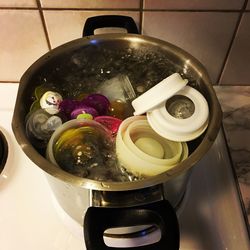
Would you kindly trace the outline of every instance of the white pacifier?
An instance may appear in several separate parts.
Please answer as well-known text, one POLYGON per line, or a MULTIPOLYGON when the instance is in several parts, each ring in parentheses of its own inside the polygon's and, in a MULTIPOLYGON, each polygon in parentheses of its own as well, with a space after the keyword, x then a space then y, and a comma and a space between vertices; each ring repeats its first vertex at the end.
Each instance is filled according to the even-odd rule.
POLYGON ((59 107, 60 101, 61 103, 63 99, 62 97, 59 93, 51 91, 48 91, 44 93, 40 100, 40 105, 42 109, 43 109, 50 114, 57 114, 59 111, 59 107))

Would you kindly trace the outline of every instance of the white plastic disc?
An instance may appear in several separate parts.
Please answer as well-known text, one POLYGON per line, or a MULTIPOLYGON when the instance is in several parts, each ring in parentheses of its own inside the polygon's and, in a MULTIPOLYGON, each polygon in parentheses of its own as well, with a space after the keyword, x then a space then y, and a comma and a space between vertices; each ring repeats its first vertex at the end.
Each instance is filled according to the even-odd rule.
POLYGON ((188 83, 188 79, 182 79, 182 78, 179 73, 174 73, 168 77, 163 80, 159 83, 132 101, 132 105, 135 110, 134 115, 140 115, 146 113, 146 112, 151 110, 172 96, 177 92, 183 88, 188 83))
POLYGON ((194 110, 193 114, 189 117, 184 119, 177 118, 171 115, 166 108, 165 102, 163 103, 153 110, 147 113, 148 122, 154 130, 156 132, 160 135, 170 140, 177 141, 189 141, 194 139, 201 135, 207 127, 208 125, 209 110, 207 101, 200 92, 193 88, 185 85, 185 87, 174 95, 179 96, 184 96, 188 98, 193 102, 194 106, 194 110))

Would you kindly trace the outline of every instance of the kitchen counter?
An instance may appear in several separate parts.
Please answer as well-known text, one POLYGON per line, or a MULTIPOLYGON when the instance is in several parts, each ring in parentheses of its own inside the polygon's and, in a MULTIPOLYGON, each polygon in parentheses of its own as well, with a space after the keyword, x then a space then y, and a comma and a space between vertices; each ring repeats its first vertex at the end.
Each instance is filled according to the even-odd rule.
POLYGON ((250 143, 249 145, 250 139, 250 86, 216 86, 215 89, 223 111, 223 124, 227 140, 228 145, 236 175, 238 180, 242 198, 248 219, 249 224, 250 226, 250 143))

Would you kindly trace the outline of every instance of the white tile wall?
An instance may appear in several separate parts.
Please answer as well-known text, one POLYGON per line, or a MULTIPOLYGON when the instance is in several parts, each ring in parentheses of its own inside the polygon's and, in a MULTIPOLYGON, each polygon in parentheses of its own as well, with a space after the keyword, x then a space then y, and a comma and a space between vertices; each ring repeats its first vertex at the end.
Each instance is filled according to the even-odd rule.
POLYGON ((36 0, 0 0, 0 7, 37 7, 37 3, 36 0))
POLYGON ((29 66, 37 59, 46 52, 48 51, 48 46, 45 38, 41 20, 38 10, 0 10, 0 28, 1 26, 0 35, 0 46, 1 50, 0 57, 0 81, 19 81, 20 77, 29 66))
POLYGON ((44 14, 48 31, 50 41, 52 48, 56 47, 66 42, 82 37, 82 32, 84 24, 87 18, 92 16, 113 14, 120 15, 125 15, 130 16, 134 19, 137 24, 139 23, 139 12, 115 11, 117 12, 107 11, 98 12, 94 11, 69 11, 71 10, 63 11, 54 11, 48 10, 50 11, 44 11, 44 14))
MULTIPOLYGON (((40 2, 43 9, 48 35, 52 48, 74 39, 81 37, 84 23, 88 17, 96 15, 111 14, 119 14, 132 16, 137 23, 138 27, 143 27, 143 34, 153 36, 170 42, 184 49, 201 61, 208 70, 213 82, 216 83, 221 73, 229 45, 233 36, 236 23, 245 0, 212 0, 208 1, 202 0, 129 0, 26 0, 0 0, 0 81, 18 81, 23 72, 34 60, 48 51, 45 33, 39 13, 37 3, 40 2), (140 11, 141 3, 143 3, 143 23, 140 25, 140 11), (15 45, 13 41, 18 41, 15 45), (149 11, 153 9, 157 11, 149 11)), ((238 84, 249 85, 250 71, 248 67, 249 55, 249 17, 250 13, 246 12, 242 21, 220 81, 220 84, 233 85, 238 84)), ((247 9, 250 10, 250 0, 247 4, 247 9)))
POLYGON ((228 48, 231 40, 238 16, 237 13, 204 12, 203 12, 145 12, 143 22, 143 34, 159 38, 160 39, 165 40, 182 48, 198 59, 207 69, 213 83, 216 83, 220 73, 226 54, 228 48))
POLYGON ((90 0, 59 0, 55 1, 51 0, 41 0, 42 6, 48 8, 107 8, 111 9, 116 8, 139 8, 140 4, 140 0, 122 0, 124 1, 118 0, 94 0, 96 1, 90 0))
POLYGON ((146 9, 197 9, 204 10, 211 9, 215 10, 220 9, 225 9, 223 10, 230 9, 234 10, 237 9, 241 9, 244 3, 244 0, 219 0, 221 1, 215 0, 188 0, 190 1, 184 0, 154 0, 145 0, 145 4, 144 5, 146 9))
POLYGON ((249 85, 250 83, 250 26, 250 13, 245 13, 242 19, 235 39, 227 61, 220 82, 222 84, 232 85, 236 82, 241 85, 249 85))

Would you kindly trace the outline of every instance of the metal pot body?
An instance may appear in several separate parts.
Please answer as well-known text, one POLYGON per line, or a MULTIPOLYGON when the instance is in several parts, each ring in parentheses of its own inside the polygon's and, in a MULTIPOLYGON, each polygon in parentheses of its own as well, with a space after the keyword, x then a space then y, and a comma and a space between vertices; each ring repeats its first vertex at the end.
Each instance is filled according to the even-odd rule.
MULTIPOLYGON (((58 202, 67 213, 78 222, 82 224, 84 216, 84 232, 87 249, 107 249, 103 241, 103 231, 107 228, 148 224, 157 224, 163 232, 161 240, 149 249, 165 249, 166 245, 171 249, 179 249, 179 236, 177 219, 175 212, 167 200, 176 208, 184 194, 191 167, 197 163, 209 149, 213 143, 219 130, 222 116, 220 106, 206 71, 199 61, 183 50, 167 42, 145 36, 133 34, 106 34, 104 35, 94 35, 75 40, 50 51, 38 60, 25 72, 20 82, 12 123, 12 128, 18 142, 27 156, 39 167, 45 171, 52 189, 58 202), (133 87, 139 96, 141 89, 145 91, 152 87, 166 77, 175 72, 179 73, 188 80, 190 85, 200 91, 206 99, 209 107, 209 122, 206 131, 198 138, 188 144, 189 150, 189 157, 173 168, 161 174, 133 182, 113 182, 97 181, 79 177, 70 174, 46 160, 45 151, 34 147, 27 136, 25 129, 25 119, 32 104, 35 88, 45 83, 60 89, 63 95, 72 92, 76 94, 83 94, 79 90, 83 92, 90 92, 97 87, 100 83, 121 73, 126 74, 129 78, 133 87), (98 208, 105 208, 100 214, 98 208)), ((104 21, 109 21, 109 16, 104 21)))
POLYGON ((66 213, 81 225, 83 224, 84 217, 87 210, 91 206, 107 208, 112 208, 133 207, 153 203, 162 200, 168 200, 173 207, 177 211, 185 194, 187 185, 191 171, 191 169, 168 181, 161 184, 150 187, 127 191, 103 191, 81 188, 66 182, 60 180, 50 175, 46 174, 47 179, 57 201, 66 213))

